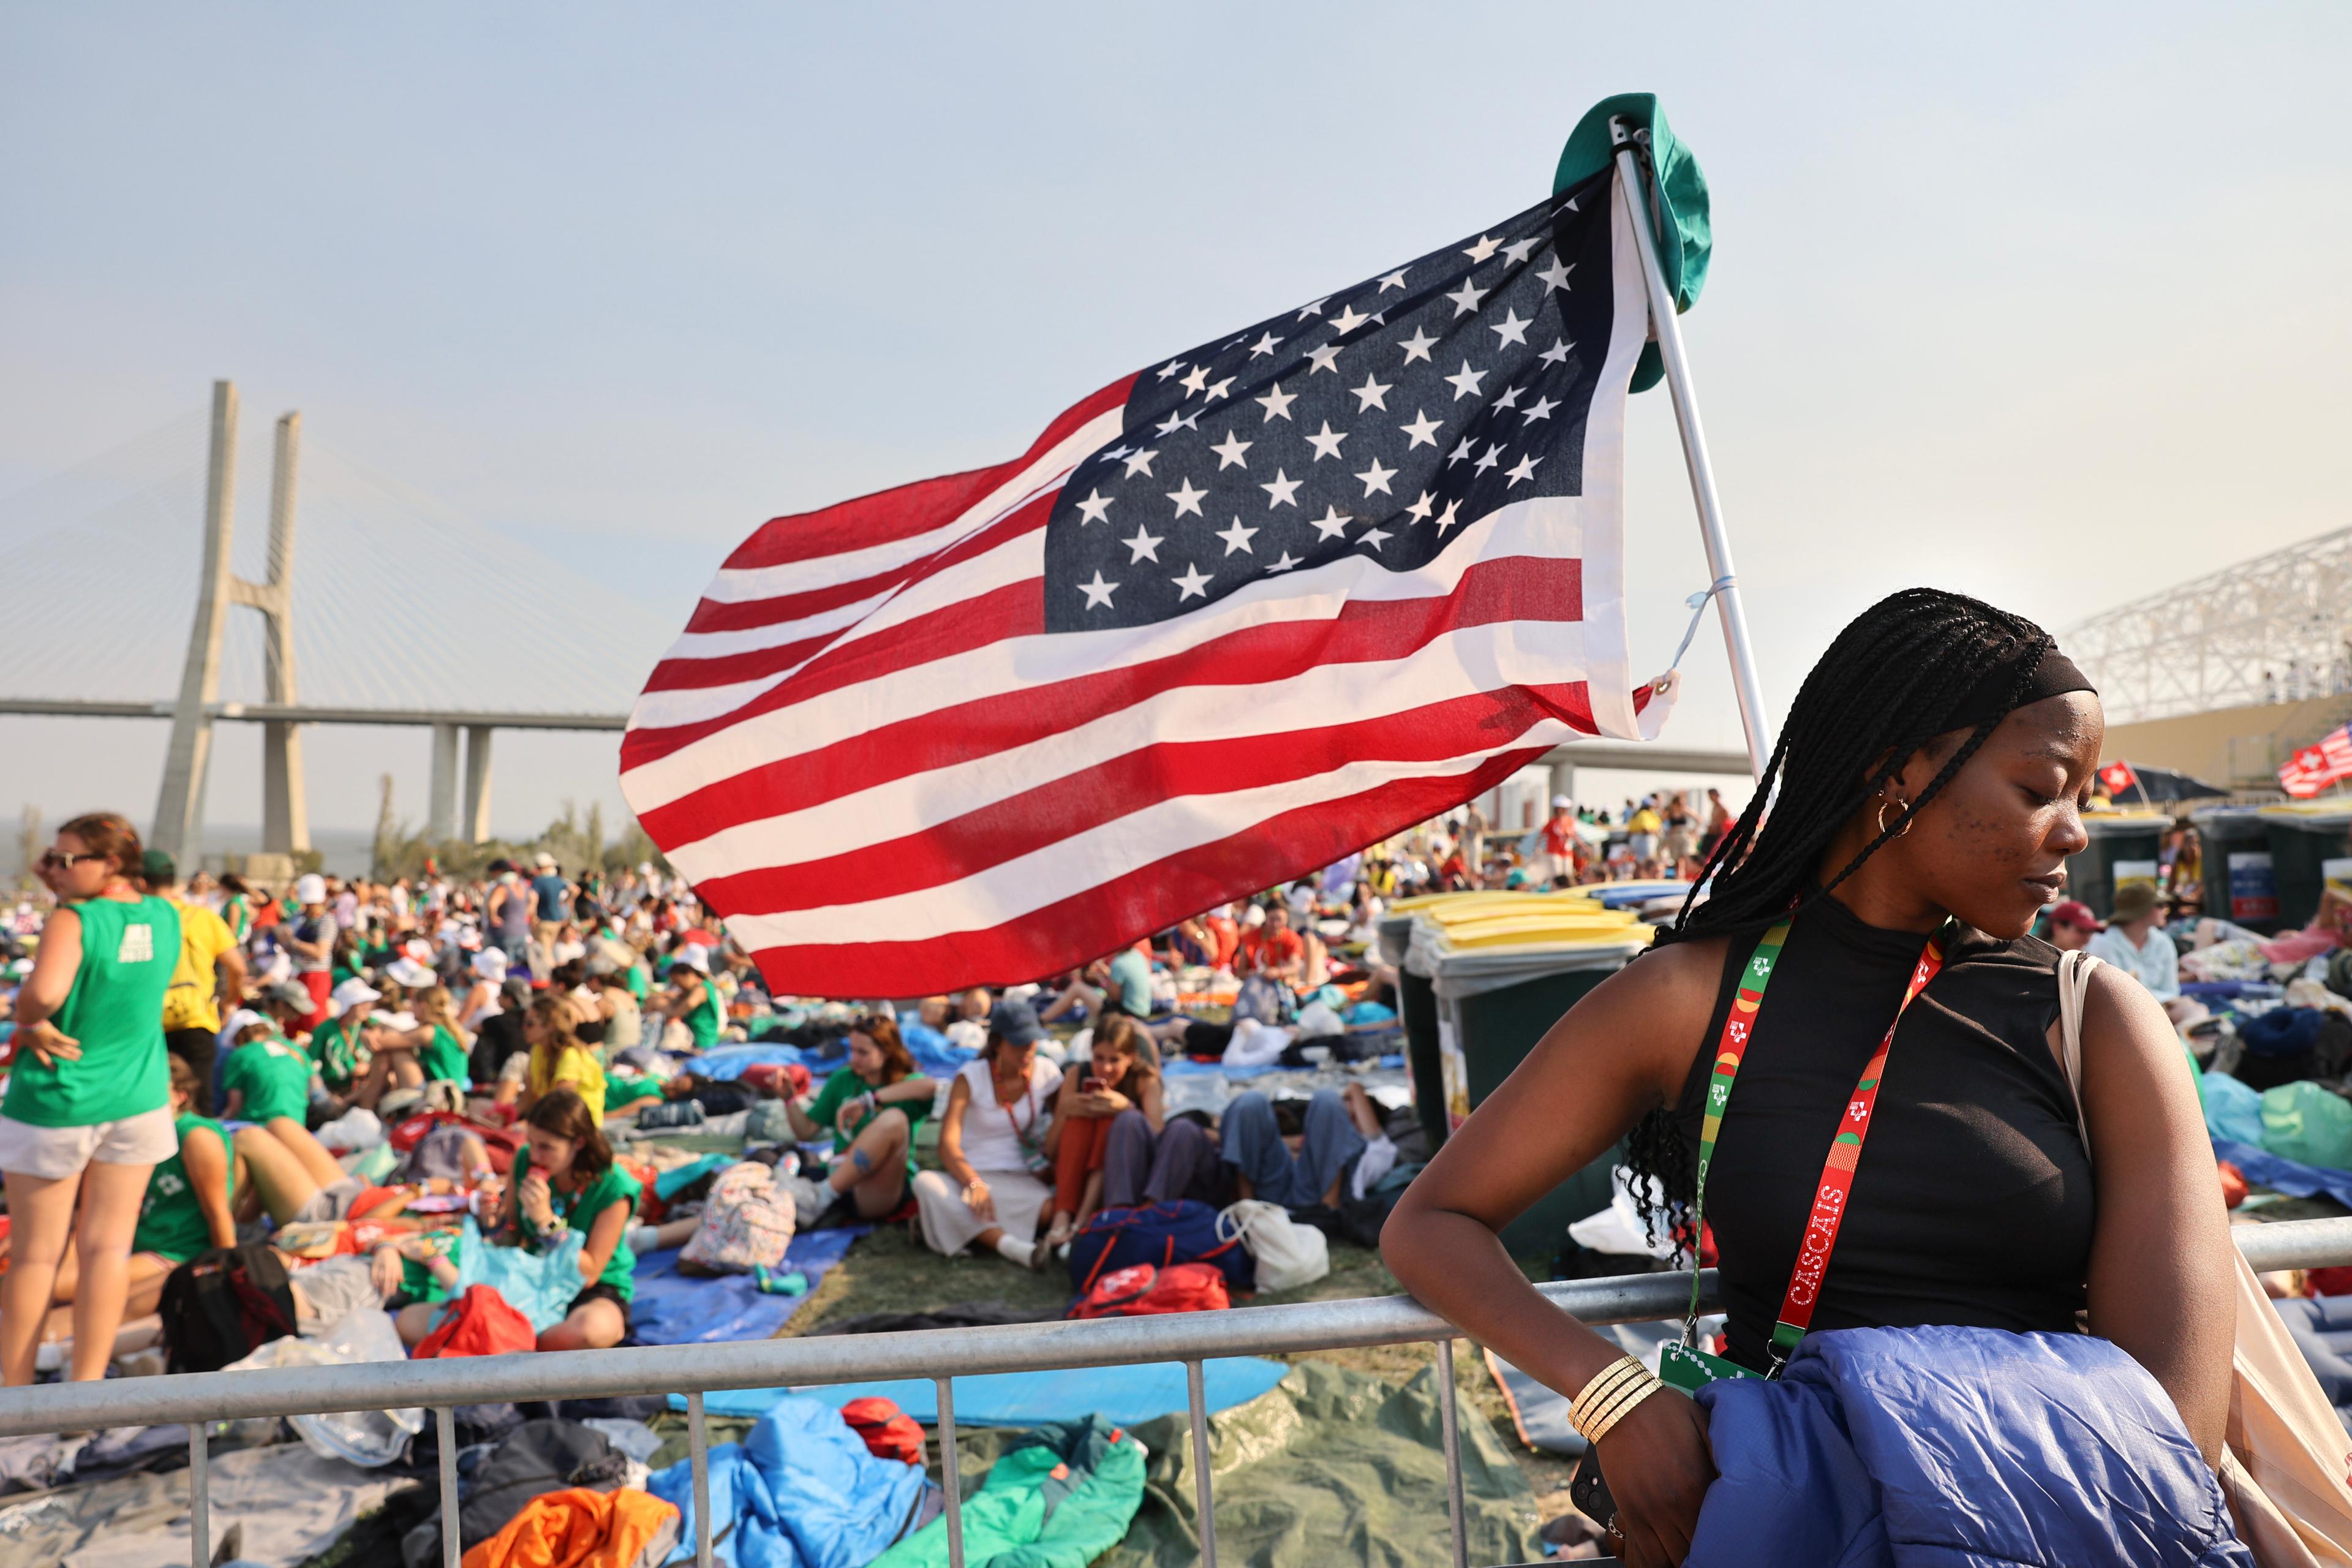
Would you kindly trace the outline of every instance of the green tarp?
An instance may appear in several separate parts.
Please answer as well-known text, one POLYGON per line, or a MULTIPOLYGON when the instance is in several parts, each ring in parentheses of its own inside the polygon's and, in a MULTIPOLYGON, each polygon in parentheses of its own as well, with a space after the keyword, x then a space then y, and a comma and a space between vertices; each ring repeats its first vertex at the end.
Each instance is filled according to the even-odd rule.
MULTIPOLYGON (((964 1560, 969 1568, 1085 1568, 1126 1534, 1142 1495, 1145 1459, 1134 1441, 1122 1438, 1111 1424, 1098 1415, 1074 1422, 1045 1424, 1027 1434, 993 1463, 978 1490, 962 1505, 961 1519, 964 1560)), ((870 1568, 948 1568, 946 1521, 941 1516, 884 1552, 870 1568)))
MULTIPOLYGON (((1554 193, 1568 189, 1611 166, 1615 153, 1610 121, 1618 115, 1648 131, 1657 185, 1650 196, 1664 206, 1663 219, 1653 232, 1659 235, 1661 261, 1679 313, 1694 308, 1704 285, 1711 255, 1712 237, 1707 184, 1694 153, 1673 134, 1654 93, 1628 93, 1606 98, 1588 111, 1571 132, 1556 170, 1554 193)), ((1644 391, 1663 378, 1663 364, 1656 344, 1646 344, 1631 383, 1633 392, 1644 391)))
MULTIPOLYGON (((1212 1460, 1219 1563, 1226 1568, 1327 1568, 1335 1563, 1385 1568, 1427 1568, 1451 1560, 1444 1463, 1433 1365, 1402 1388, 1369 1375, 1307 1360, 1267 1394, 1211 1418, 1212 1460)), ((1150 1453, 1143 1503, 1122 1543, 1098 1560, 1098 1568, 1195 1568, 1200 1557, 1191 1447, 1186 1416, 1171 1415, 1134 1428, 1150 1453)), ((1469 1559, 1474 1563, 1519 1563, 1541 1559, 1534 1497, 1524 1477, 1487 1422, 1463 1407, 1460 1432, 1469 1559)))

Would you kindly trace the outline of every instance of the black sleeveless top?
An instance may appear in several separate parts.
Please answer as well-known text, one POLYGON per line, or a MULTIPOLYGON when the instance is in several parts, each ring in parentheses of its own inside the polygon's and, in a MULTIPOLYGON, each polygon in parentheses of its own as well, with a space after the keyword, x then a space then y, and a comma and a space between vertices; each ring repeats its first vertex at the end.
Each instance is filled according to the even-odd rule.
MULTIPOLYGON (((1902 1017, 1811 1328, 1968 1325, 2019 1331, 2072 1331, 2082 1303, 2095 1216, 2091 1167, 2075 1124, 2071 1091, 2046 1038, 2057 1013, 2056 950, 2034 938, 2002 941, 1963 929, 1938 975, 1902 1017)), ((1738 1076, 1709 1174, 1706 1215, 1717 1244, 1732 1358, 1761 1370, 1825 1157, 1857 1079, 1894 1016, 1925 937, 1866 925, 1832 896, 1815 900, 1793 923, 1738 1076)), ((1675 1106, 1675 1119, 1695 1158, 1717 1042, 1759 931, 1733 935, 1712 1017, 1675 1106)))

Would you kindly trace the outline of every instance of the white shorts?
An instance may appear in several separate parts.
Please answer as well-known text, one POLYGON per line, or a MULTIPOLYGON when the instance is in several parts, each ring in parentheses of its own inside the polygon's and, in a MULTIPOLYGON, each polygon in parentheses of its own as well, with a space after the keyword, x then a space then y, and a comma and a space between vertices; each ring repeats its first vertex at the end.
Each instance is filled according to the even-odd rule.
POLYGON ((172 1157, 179 1149, 173 1111, 167 1107, 128 1118, 89 1125, 49 1128, 0 1117, 0 1172, 25 1173, 54 1181, 75 1176, 92 1162, 132 1165, 155 1165, 172 1157))

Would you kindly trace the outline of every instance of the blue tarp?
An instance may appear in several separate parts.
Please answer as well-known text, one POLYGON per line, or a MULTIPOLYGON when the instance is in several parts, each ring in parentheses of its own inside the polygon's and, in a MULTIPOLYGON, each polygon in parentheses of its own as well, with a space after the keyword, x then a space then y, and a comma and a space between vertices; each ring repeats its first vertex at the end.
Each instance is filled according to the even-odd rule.
POLYGON ((2294 1197, 2327 1196, 2352 1208, 2352 1172, 2309 1165, 2272 1153, 2254 1145, 2221 1138, 2213 1139, 2215 1157, 2236 1165, 2249 1181, 2294 1197))
MULTIPOLYGON (((751 1275, 685 1276, 676 1271, 677 1249, 667 1249, 640 1256, 634 1275, 635 1295, 631 1311, 631 1339, 641 1344, 669 1344, 743 1341, 772 1337, 804 1298, 761 1294, 751 1275)), ((801 1270, 814 1286, 871 1226, 851 1226, 794 1236, 780 1272, 801 1270)))
MULTIPOLYGON (((713 1538, 727 1534, 727 1560, 740 1568, 864 1568, 905 1531, 926 1486, 923 1468, 874 1456, 835 1408, 811 1399, 787 1398, 769 1408, 742 1444, 720 1444, 707 1455, 713 1538)), ((670 1562, 692 1562, 697 1536, 690 1462, 682 1461, 648 1478, 646 1490, 679 1507, 683 1529, 670 1562)))
MULTIPOLYGON (((955 1415, 960 1424, 1025 1426, 1097 1414, 1126 1426, 1190 1408, 1182 1363, 1168 1363, 1129 1366, 966 1376, 953 1379, 955 1415)), ((1271 1390, 1289 1370, 1285 1363, 1261 1358, 1219 1358, 1203 1363, 1204 1397, 1212 1413, 1243 1404, 1271 1390)), ((929 1379, 822 1385, 793 1391, 835 1407, 859 1397, 878 1396, 892 1399, 911 1417, 926 1424, 937 1421, 936 1384, 929 1379)), ((707 1413, 755 1416, 789 1394, 782 1389, 713 1391, 704 1396, 707 1413)), ((672 1408, 685 1409, 683 1396, 671 1395, 672 1408)))
MULTIPOLYGON (((845 1047, 821 1052, 786 1045, 754 1043, 721 1046, 687 1059, 685 1070, 713 1079, 730 1080, 740 1078, 746 1068, 754 1065, 800 1065, 820 1079, 847 1062, 845 1047)), ((909 1036, 905 1041, 919 1071, 934 1078, 949 1077, 975 1058, 976 1053, 946 1044, 943 1037, 925 1027, 922 1040, 909 1036)))
POLYGON ((1718 1478, 1706 1493, 1687 1568, 2254 1568, 2252 1556, 2238 1542, 2220 1491, 2161 1385, 2121 1348, 2094 1336, 1948 1328, 1820 1331, 1805 1337, 1779 1380, 1721 1380, 1699 1391, 1718 1478))

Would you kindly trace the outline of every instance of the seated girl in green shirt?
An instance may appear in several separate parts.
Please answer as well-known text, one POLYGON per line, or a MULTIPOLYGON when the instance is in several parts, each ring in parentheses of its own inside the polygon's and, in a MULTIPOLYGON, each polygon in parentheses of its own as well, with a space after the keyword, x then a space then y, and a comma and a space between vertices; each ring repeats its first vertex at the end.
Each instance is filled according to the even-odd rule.
POLYGON ((813 1226, 819 1215, 807 1211, 813 1205, 821 1212, 843 1194, 853 1194, 860 1218, 876 1218, 893 1213, 904 1203, 914 1169, 913 1150, 916 1130, 935 1103, 936 1083, 917 1072, 893 1018, 879 1013, 855 1025, 848 1036, 849 1064, 832 1074, 805 1108, 790 1104, 787 1114, 795 1135, 805 1142, 832 1138, 842 1151, 822 1183, 792 1182, 800 1226, 813 1226))
POLYGON ((582 1098, 570 1088, 557 1088, 539 1100, 524 1119, 530 1141, 517 1155, 495 1238, 502 1244, 531 1246, 567 1228, 583 1233, 580 1267, 584 1283, 562 1321, 537 1336, 541 1351, 605 1348, 617 1344, 627 1334, 635 1259, 625 1236, 641 1192, 640 1183, 616 1165, 609 1147, 582 1098))

